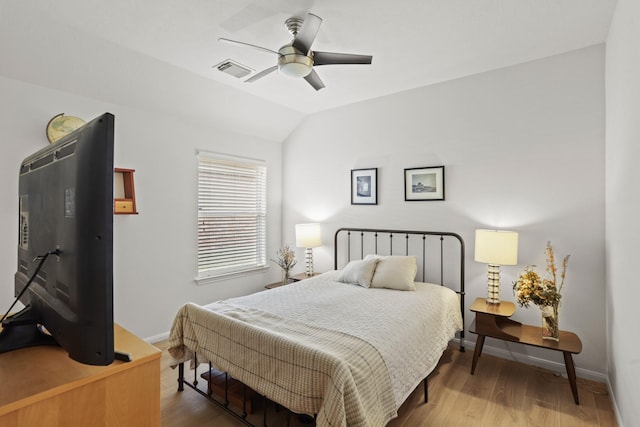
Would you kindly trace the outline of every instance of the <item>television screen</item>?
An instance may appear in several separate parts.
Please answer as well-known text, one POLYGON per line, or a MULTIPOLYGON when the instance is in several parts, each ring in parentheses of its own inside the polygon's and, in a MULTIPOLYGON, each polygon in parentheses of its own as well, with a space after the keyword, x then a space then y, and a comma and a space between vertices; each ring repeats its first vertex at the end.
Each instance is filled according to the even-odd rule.
POLYGON ((71 358, 85 364, 108 365, 114 360, 113 325, 113 196, 114 116, 106 113, 54 143, 25 158, 20 166, 18 200, 18 264, 15 276, 15 294, 25 306, 23 310, 3 321, 3 330, 0 334, 0 352, 27 346, 56 343, 65 349, 71 358))

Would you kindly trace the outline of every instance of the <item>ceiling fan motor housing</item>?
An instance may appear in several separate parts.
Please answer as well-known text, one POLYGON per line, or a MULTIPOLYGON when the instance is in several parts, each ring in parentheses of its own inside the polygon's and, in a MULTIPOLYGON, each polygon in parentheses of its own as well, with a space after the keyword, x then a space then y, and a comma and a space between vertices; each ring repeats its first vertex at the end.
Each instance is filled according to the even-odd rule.
POLYGON ((285 22, 285 26, 291 35, 295 38, 302 27, 304 21, 302 18, 294 17, 290 17, 292 18, 288 18, 285 22))
POLYGON ((311 55, 307 56, 289 44, 284 46, 279 51, 280 55, 278 62, 279 70, 285 75, 298 78, 307 76, 313 70, 313 59, 311 55))

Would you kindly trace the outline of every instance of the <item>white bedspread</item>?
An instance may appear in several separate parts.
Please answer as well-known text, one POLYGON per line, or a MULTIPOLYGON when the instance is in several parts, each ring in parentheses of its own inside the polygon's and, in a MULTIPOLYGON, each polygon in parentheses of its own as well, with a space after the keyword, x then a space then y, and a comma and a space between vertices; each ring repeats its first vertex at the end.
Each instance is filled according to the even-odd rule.
POLYGON ((433 370, 449 342, 462 327, 459 299, 454 291, 438 285, 418 283, 416 292, 368 288, 336 282, 338 272, 330 272, 293 284, 200 307, 190 304, 185 305, 177 315, 171 334, 169 351, 176 363, 186 361, 196 352, 222 364, 239 380, 247 373, 247 383, 266 395, 279 398, 280 403, 291 402, 291 409, 318 413, 318 425, 341 425, 384 426, 419 383, 433 370), (259 354, 272 359, 285 360, 292 367, 291 361, 299 361, 295 375, 303 375, 299 363, 311 363, 313 377, 291 383, 271 384, 267 379, 276 374, 263 364, 256 366, 254 357, 259 354), (324 398, 325 405, 317 406, 306 392, 292 389, 305 382, 313 389, 308 391, 314 395, 326 387, 319 384, 329 374, 335 385, 324 398), (251 371, 232 368, 237 363, 253 364, 251 371), (322 363, 316 364, 319 355, 336 354, 322 363), (252 359, 234 360, 245 352, 252 359), (228 334, 247 336, 245 341, 228 334), (293 359, 283 358, 284 354, 296 355, 293 359), (320 354, 312 347, 322 348, 320 354))
POLYGON ((368 288, 336 282, 338 272, 332 271, 291 285, 228 300, 234 304, 257 308, 285 317, 290 317, 302 322, 340 331, 364 339, 379 350, 388 368, 397 407, 401 405, 424 377, 434 369, 449 342, 462 327, 459 299, 455 292, 443 286, 416 282, 416 292, 368 288))

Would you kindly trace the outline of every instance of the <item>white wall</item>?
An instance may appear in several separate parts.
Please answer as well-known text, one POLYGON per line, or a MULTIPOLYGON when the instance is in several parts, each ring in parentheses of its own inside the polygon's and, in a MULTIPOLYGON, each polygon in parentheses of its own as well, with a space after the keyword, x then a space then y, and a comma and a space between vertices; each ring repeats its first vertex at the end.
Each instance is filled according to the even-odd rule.
POLYGON ((61 112, 89 119, 108 111, 115 115, 115 166, 135 169, 135 186, 139 215, 121 215, 114 218, 114 306, 116 322, 145 338, 164 333, 169 330, 174 316, 180 305, 188 301, 202 303, 261 290, 264 284, 277 280, 280 274, 275 267, 264 273, 197 287, 193 280, 196 274, 196 196, 197 172, 196 149, 204 149, 266 160, 268 168, 268 251, 273 254, 280 245, 281 187, 281 144, 225 131, 196 120, 187 122, 178 116, 118 105, 0 77, 0 127, 3 131, 0 155, 0 240, 0 309, 4 314, 13 299, 13 275, 16 270, 18 169, 22 158, 48 144, 43 130, 51 117, 61 112))
POLYGON ((38 9, 38 13, 47 16, 47 25, 33 25, 32 13, 33 2, 2 2, 0 6, 0 76, 6 77, 111 103, 179 117, 188 122, 207 123, 212 127, 272 141, 282 141, 302 118, 302 114, 179 68, 84 32, 64 15, 51 14, 44 8, 38 9))
POLYGON ((24 156, 47 144, 43 129, 52 116, 61 112, 90 119, 108 110, 116 116, 116 166, 135 169, 136 196, 140 215, 115 217, 115 319, 144 338, 167 332, 178 306, 186 301, 205 302, 262 289, 263 285, 280 277, 276 267, 265 273, 199 287, 191 280, 195 277, 196 189, 196 148, 265 159, 268 164, 268 252, 273 253, 280 247, 281 175, 281 141, 302 118, 302 114, 178 68, 84 32, 71 21, 52 15, 48 16, 47 25, 32 26, 30 5, 6 1, 0 14, 0 125, 4 131, 0 151, 0 195, 3 201, 0 210, 0 310, 6 310, 12 297, 13 275, 16 269, 17 169, 24 156))
POLYGON ((634 0, 619 0, 607 42, 606 69, 606 108, 607 112, 606 129, 606 224, 608 368, 609 378, 622 425, 636 426, 640 419, 640 409, 637 402, 640 391, 640 344, 637 322, 638 303, 640 296, 635 260, 640 232, 638 221, 640 214, 640 195, 638 188, 640 177, 638 162, 640 155, 640 28, 638 24, 640 17, 640 3, 634 0))
MULTIPOLYGON (((342 225, 456 231, 464 237, 467 247, 467 305, 486 293, 486 266, 473 261, 474 229, 485 227, 512 229, 520 233, 519 266, 503 267, 501 299, 514 301, 510 283, 528 263, 544 267, 544 247, 550 239, 559 255, 571 254, 560 317, 561 329, 575 331, 582 339, 584 350, 575 358, 578 374, 603 379, 606 366, 605 336, 604 239, 604 46, 596 46, 558 56, 363 102, 310 116, 286 139, 283 151, 283 242, 293 242, 294 223, 311 220, 323 222, 324 247, 314 250, 316 271, 332 269, 332 233, 342 225), (403 168, 446 165, 446 202, 405 202, 403 194, 403 168), (350 206, 350 169, 377 167, 379 172, 378 206, 350 206)), ((486 344, 503 350, 502 354, 544 359, 564 372, 562 354, 499 342, 489 339, 486 344)), ((539 309, 517 309, 514 319, 540 325, 539 309)), ((467 330, 473 316, 467 311, 467 330)))

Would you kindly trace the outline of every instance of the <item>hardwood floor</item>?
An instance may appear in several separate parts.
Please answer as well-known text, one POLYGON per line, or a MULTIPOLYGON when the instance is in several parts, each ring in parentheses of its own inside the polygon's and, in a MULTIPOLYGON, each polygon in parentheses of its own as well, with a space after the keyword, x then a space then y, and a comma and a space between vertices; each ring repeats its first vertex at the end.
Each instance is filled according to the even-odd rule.
MULTIPOLYGON (((401 407, 397 418, 391 421, 387 427, 470 426, 512 427, 517 426, 571 427, 586 426, 617 426, 611 400, 604 384, 578 378, 580 405, 575 404, 566 378, 547 370, 506 360, 483 354, 479 362, 475 375, 469 375, 473 349, 461 354, 457 349, 449 348, 442 357, 439 365, 429 377, 429 403, 423 404, 422 386, 418 387, 401 407)), ((177 427, 203 425, 222 427, 239 427, 243 425, 192 390, 185 388, 184 392, 177 392, 177 371, 168 367, 169 359, 166 351, 167 341, 154 344, 163 351, 161 370, 161 397, 162 427, 177 427)), ((270 403, 268 413, 268 423, 270 427, 285 426, 287 414, 270 403)), ((262 425, 262 402, 258 398, 256 413, 250 416, 251 423, 262 425)), ((309 427, 305 420, 291 415, 290 422, 291 427, 309 427)))

